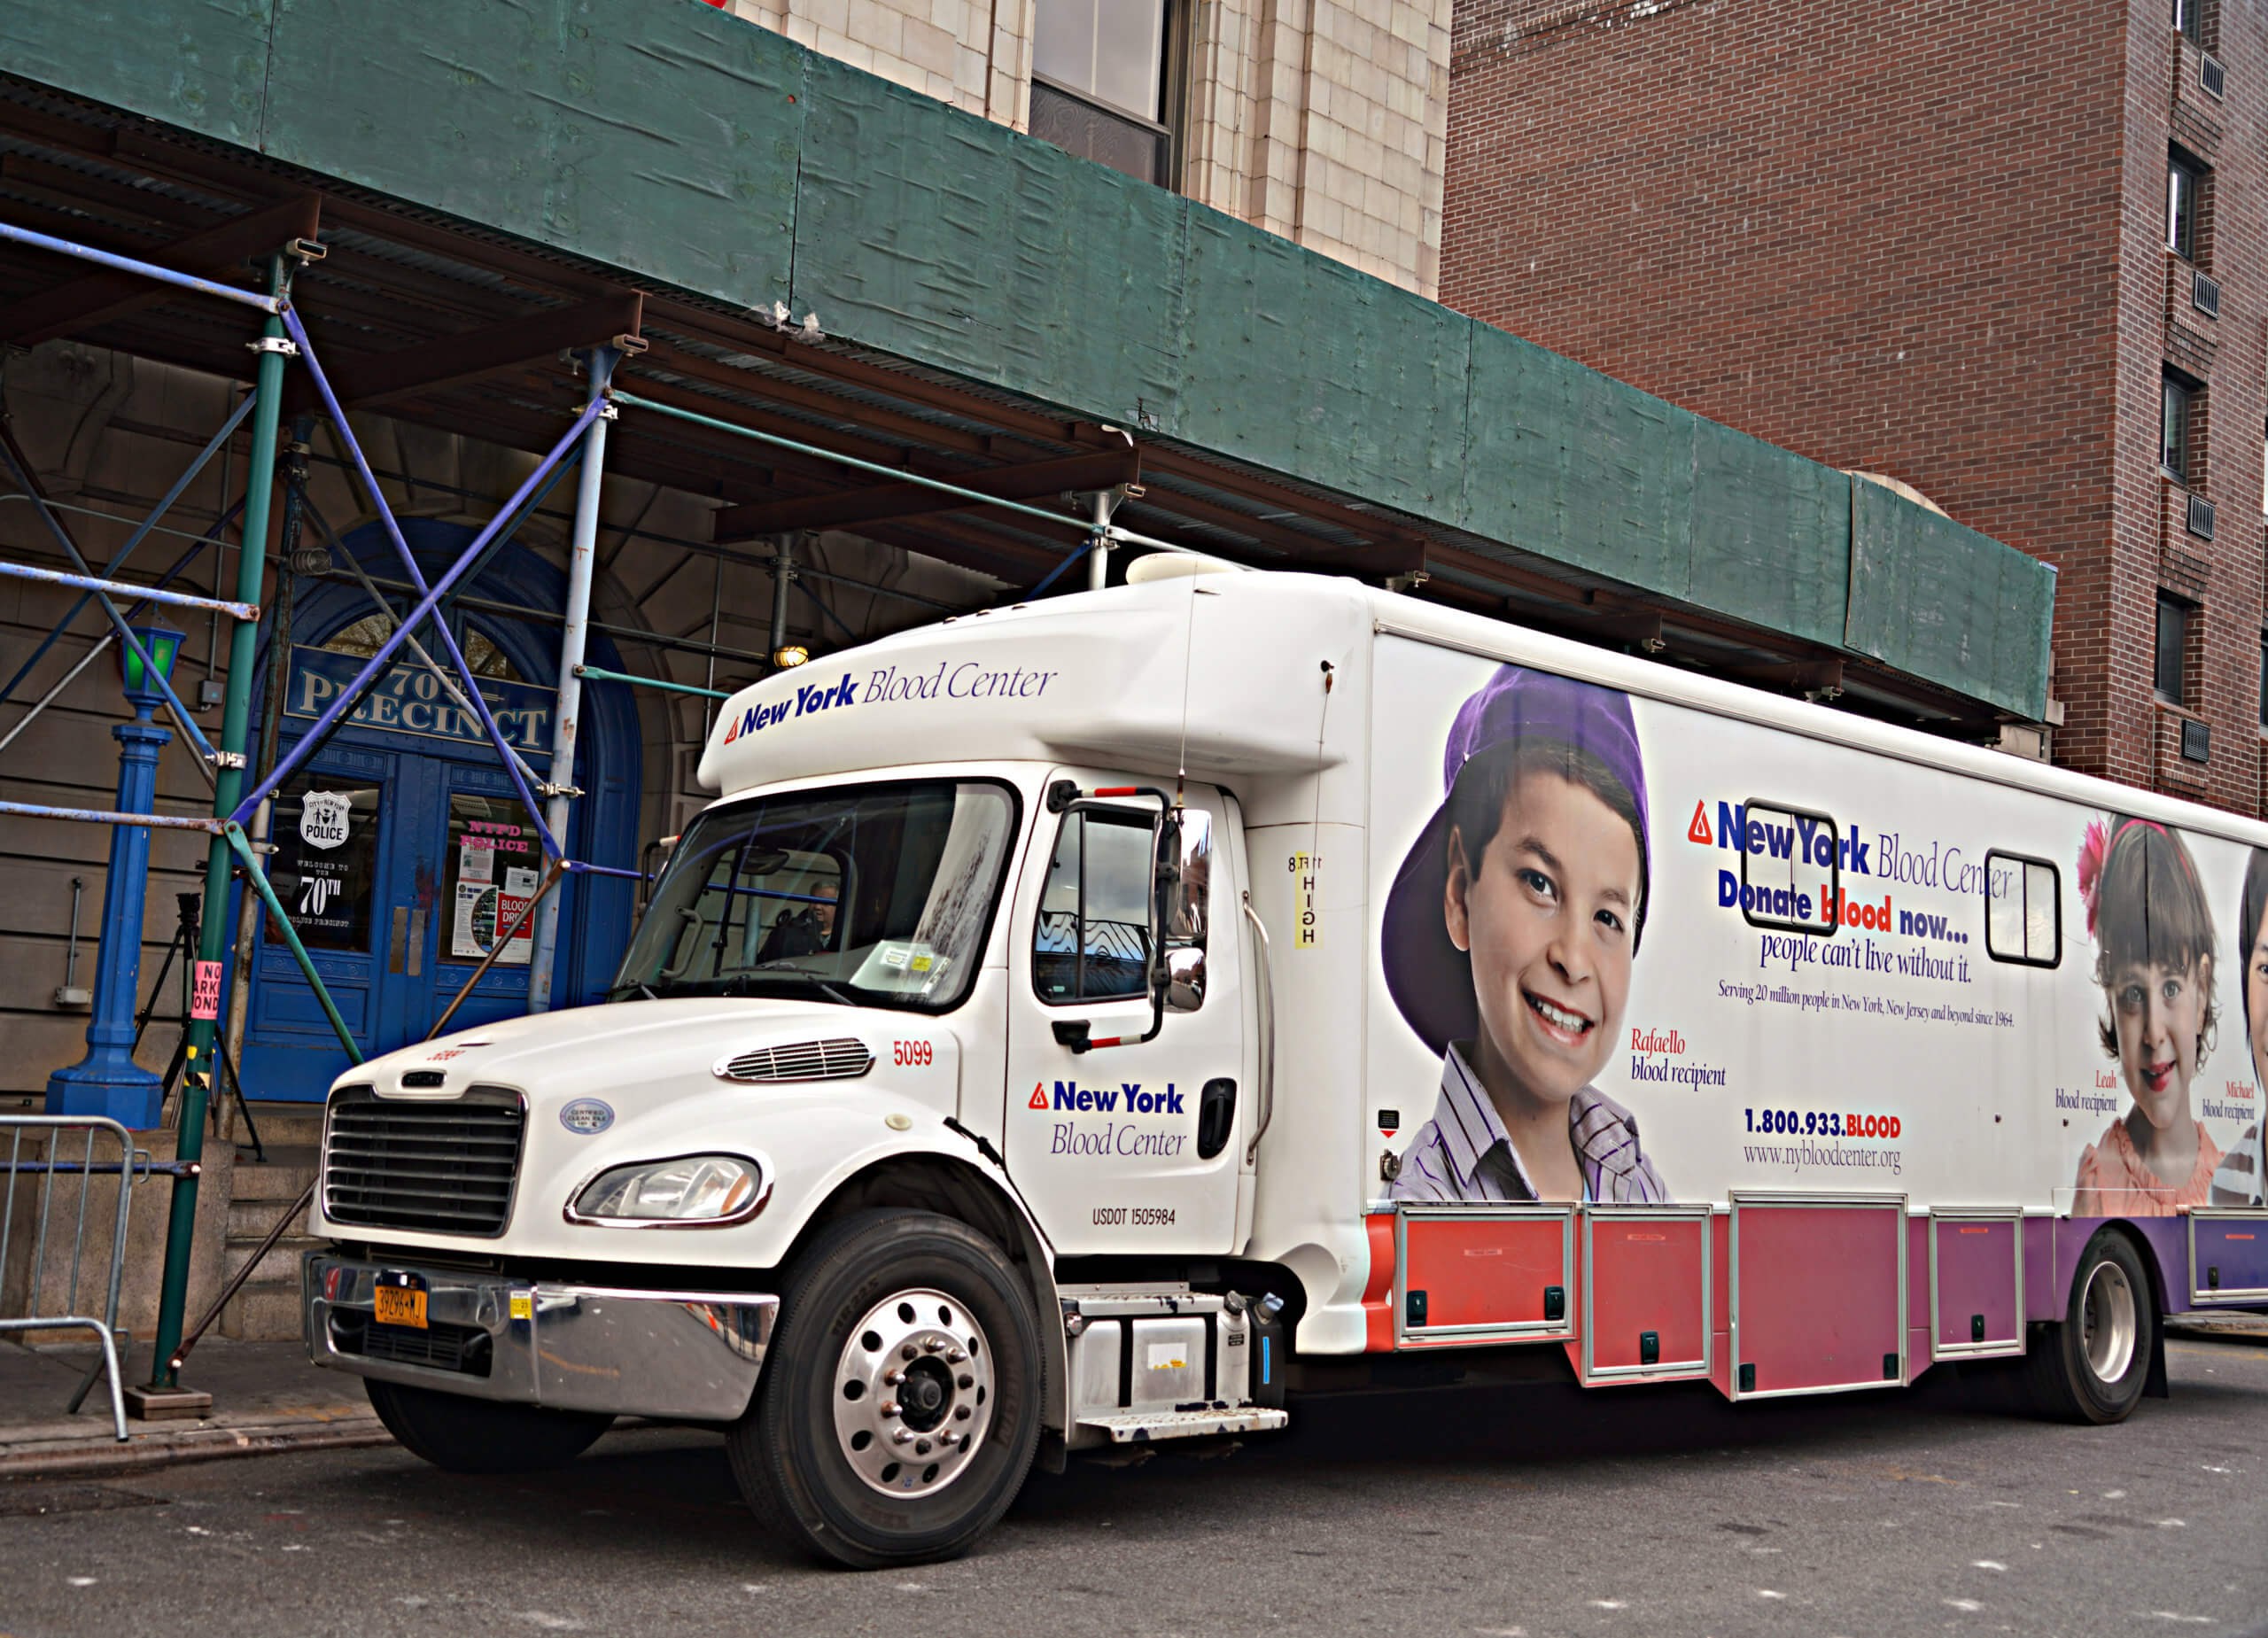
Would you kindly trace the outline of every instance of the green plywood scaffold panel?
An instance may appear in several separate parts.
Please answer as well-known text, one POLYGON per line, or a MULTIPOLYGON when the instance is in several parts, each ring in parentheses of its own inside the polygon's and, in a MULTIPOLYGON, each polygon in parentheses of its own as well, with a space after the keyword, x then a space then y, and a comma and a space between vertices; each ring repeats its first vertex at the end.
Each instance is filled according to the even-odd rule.
POLYGON ((808 59, 796 238, 795 315, 816 312, 825 330, 1131 429, 1165 431, 1181 384, 1175 330, 1181 310, 1187 200, 816 54, 808 59))
POLYGON ((1169 431, 1188 442, 1285 473, 1363 473, 1363 499, 1425 516, 1449 519, 1457 508, 1463 481, 1474 324, 1452 311, 1208 208, 1191 207, 1181 311, 1175 321, 1182 391, 1169 431))
MULTIPOLYGON (((465 4, 464 0, 279 0, 260 149, 270 156, 643 275, 766 311, 788 294, 806 54, 781 36, 684 0, 525 0, 465 4)), ((161 11, 186 0, 153 0, 161 11)))
POLYGON ((89 4, 59 4, 36 0, 12 0, 0 6, 0 71, 175 126, 202 136, 258 148, 264 120, 275 0, 98 0, 89 4))
POLYGON ((690 0, 154 0, 65 8, 47 0, 0 0, 0 70, 769 317, 780 301, 832 335, 1087 418, 1232 458, 1441 529, 1521 549, 1713 612, 1872 658, 2029 718, 2044 713, 2053 571, 1894 495, 1724 428, 1282 239, 825 57, 690 0))
POLYGON ((2035 718, 2047 687, 2054 571, 1938 513, 1915 504, 1876 484, 1855 477, 1852 481, 1852 569, 1845 646, 1896 668, 2035 718))

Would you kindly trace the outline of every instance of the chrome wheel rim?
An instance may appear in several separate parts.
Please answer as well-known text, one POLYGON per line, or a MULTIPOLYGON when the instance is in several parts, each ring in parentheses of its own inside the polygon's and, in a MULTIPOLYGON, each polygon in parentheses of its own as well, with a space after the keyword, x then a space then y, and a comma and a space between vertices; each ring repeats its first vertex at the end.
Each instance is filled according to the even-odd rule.
POLYGON ((2132 1362, 2139 1321, 2133 1288, 2125 1273, 2117 1264, 2107 1260, 2097 1264, 2090 1273, 2082 1296, 2081 1311, 2084 1351, 2092 1374, 2106 1386, 2123 1379, 2132 1362))
POLYGON ((870 1488, 894 1496, 934 1493, 948 1487, 965 1472, 989 1430, 995 1398, 991 1347, 981 1326, 957 1298, 925 1287, 895 1293, 878 1303, 849 1332, 831 1387, 834 1422, 843 1458, 870 1488))

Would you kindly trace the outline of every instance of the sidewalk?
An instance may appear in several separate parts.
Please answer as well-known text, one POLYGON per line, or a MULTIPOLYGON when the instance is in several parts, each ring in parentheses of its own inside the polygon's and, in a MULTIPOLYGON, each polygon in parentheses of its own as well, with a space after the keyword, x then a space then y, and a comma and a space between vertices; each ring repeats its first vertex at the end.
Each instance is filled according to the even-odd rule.
MULTIPOLYGON (((212 1393, 213 1412, 202 1420, 128 1421, 128 1442, 116 1440, 105 1382, 98 1378, 76 1417, 64 1411, 93 1355, 89 1347, 75 1345, 34 1350, 12 1342, 0 1343, 0 1478, 113 1472, 183 1462, 305 1449, 385 1444, 391 1440, 369 1406, 360 1378, 312 1366, 299 1342, 240 1342, 215 1337, 200 1342, 183 1372, 183 1385, 212 1393)), ((125 1383, 146 1379, 151 1362, 145 1339, 126 1362, 125 1383)))
POLYGON ((2167 1334, 2268 1342, 2268 1313, 2208 1310, 2171 1314, 2164 1320, 2167 1334))

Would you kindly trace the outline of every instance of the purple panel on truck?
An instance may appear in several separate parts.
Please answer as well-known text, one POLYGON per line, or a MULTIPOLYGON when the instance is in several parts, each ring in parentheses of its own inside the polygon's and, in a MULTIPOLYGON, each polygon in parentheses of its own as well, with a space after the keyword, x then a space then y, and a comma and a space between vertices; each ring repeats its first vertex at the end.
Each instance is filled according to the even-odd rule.
POLYGON ((2201 1306, 2220 1303, 2268 1303, 2268 1211, 2231 1211, 2194 1212, 2189 1219, 2192 1300, 2201 1306))
POLYGON ((1933 1339, 1935 1354, 1961 1353, 2016 1343, 2021 1335, 2018 1285, 2018 1239, 2021 1221, 2013 1216, 1965 1218, 1952 1216, 1932 1219, 1936 1308, 1933 1339))

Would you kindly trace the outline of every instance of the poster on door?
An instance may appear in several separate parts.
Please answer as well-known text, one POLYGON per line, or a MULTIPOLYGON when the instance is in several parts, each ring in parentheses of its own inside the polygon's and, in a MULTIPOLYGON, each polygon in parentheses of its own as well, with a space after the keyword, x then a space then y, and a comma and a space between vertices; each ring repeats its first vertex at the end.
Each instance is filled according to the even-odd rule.
POLYGON ((486 958, 504 940, 496 966, 527 966, 532 959, 533 918, 525 914, 538 888, 540 849, 532 827, 511 799, 458 792, 451 795, 446 887, 450 916, 444 959, 476 962, 486 958))
MULTIPOLYGON (((300 941, 310 949, 367 951, 369 945, 380 786, 307 773, 291 780, 277 796, 271 830, 274 849, 268 877, 300 941)), ((269 937, 280 941, 282 933, 270 918, 269 937)))

